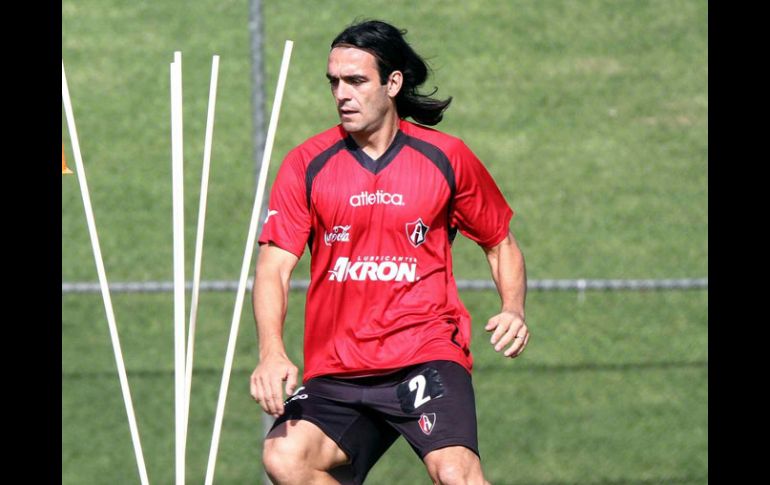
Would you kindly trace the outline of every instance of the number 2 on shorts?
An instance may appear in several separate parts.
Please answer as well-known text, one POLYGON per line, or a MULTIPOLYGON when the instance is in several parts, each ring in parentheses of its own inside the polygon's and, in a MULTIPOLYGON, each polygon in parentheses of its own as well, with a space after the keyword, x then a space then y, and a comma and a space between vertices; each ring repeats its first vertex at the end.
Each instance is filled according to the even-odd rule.
POLYGON ((442 397, 444 393, 441 377, 436 369, 432 367, 427 367, 420 372, 409 379, 402 382, 398 385, 397 392, 397 396, 402 410, 406 413, 411 413, 420 407, 432 400, 442 397))
POLYGON ((427 402, 431 400, 431 395, 426 396, 424 395, 426 386, 426 381, 425 376, 421 375, 417 375, 409 381, 409 391, 417 391, 415 395, 414 408, 415 409, 421 406, 427 402))

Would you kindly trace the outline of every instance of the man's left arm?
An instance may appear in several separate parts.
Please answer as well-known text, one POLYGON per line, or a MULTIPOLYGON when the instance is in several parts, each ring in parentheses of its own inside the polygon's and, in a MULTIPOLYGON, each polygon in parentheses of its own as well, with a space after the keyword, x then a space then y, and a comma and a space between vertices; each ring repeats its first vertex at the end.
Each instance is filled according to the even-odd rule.
POLYGON ((525 303, 527 286, 526 269, 523 255, 513 234, 509 231, 505 239, 494 247, 484 249, 490 267, 491 273, 501 299, 501 312, 490 318, 484 330, 492 332, 491 343, 498 353, 510 344, 502 354, 506 357, 514 358, 522 353, 527 345, 530 336, 528 328, 525 322, 525 303))

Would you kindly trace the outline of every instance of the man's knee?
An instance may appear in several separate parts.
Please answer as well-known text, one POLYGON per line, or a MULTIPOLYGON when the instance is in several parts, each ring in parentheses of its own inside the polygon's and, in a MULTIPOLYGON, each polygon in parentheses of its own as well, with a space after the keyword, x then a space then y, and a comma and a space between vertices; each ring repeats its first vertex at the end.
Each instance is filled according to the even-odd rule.
POLYGON ((306 459, 308 452, 306 445, 298 440, 283 437, 278 438, 266 439, 263 446, 262 462, 266 473, 274 483, 301 483, 304 478, 308 461, 306 459))
POLYGON ((320 474, 324 476, 328 470, 347 462, 347 457, 343 451, 315 425, 303 420, 286 422, 275 428, 264 441, 262 459, 265 471, 275 484, 302 484, 310 482, 320 474))
POLYGON ((454 447, 427 454, 425 461, 430 476, 434 483, 441 485, 482 485, 487 483, 483 476, 479 460, 476 454, 465 448, 454 447))
POLYGON ((435 469, 435 479, 438 484, 445 485, 465 484, 468 483, 469 470, 467 468, 455 463, 442 463, 435 469))

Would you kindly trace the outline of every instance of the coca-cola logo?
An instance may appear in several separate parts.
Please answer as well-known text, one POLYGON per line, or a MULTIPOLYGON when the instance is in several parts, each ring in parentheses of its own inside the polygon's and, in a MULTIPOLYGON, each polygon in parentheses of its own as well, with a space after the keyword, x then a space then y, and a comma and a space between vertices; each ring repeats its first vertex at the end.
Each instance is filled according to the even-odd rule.
POLYGON ((324 235, 324 241, 327 246, 331 246, 334 242, 350 242, 350 237, 349 230, 351 226, 349 225, 341 226, 343 225, 339 225, 333 227, 331 231, 326 231, 324 235))

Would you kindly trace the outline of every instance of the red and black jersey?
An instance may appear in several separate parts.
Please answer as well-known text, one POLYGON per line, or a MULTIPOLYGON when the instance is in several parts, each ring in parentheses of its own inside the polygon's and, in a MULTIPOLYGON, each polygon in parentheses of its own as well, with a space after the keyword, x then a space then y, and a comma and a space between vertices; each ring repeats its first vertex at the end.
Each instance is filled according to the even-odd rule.
POLYGON ((377 161, 370 158, 339 125, 313 137, 289 152, 279 169, 270 197, 269 214, 258 242, 271 242, 301 258, 306 244, 311 252, 311 279, 307 295, 304 342, 304 380, 321 375, 357 376, 378 373, 432 360, 450 360, 472 369, 470 316, 460 300, 453 275, 451 245, 457 230, 483 247, 494 247, 506 237, 513 213, 491 176, 471 150, 460 139, 401 119, 398 133, 387 151, 377 161))

